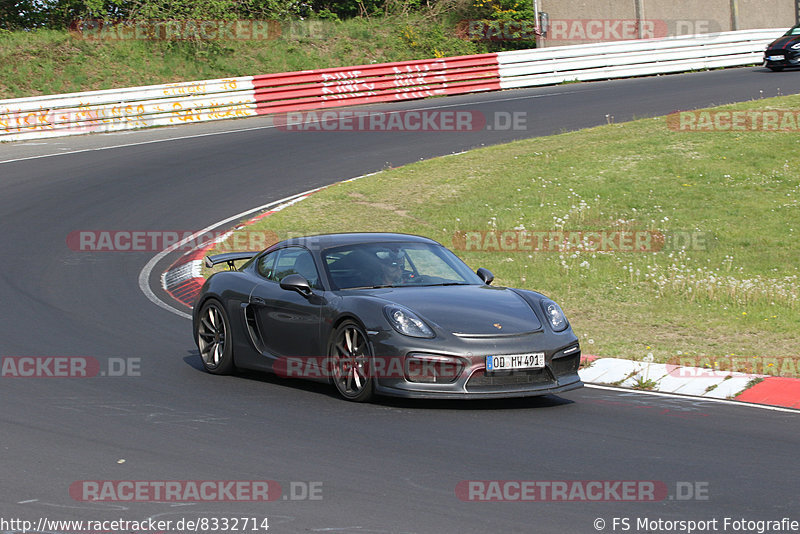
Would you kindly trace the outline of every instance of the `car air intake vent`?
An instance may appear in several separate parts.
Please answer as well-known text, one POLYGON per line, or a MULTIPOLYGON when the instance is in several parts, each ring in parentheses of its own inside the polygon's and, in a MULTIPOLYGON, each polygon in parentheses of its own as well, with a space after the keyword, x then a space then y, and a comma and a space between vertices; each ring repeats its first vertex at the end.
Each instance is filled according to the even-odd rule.
POLYGON ((467 391, 491 391, 494 389, 506 389, 510 386, 518 385, 527 387, 539 384, 543 385, 554 384, 555 380, 552 374, 546 368, 541 370, 531 371, 525 371, 507 372, 486 375, 483 371, 478 371, 471 376, 466 385, 467 391))

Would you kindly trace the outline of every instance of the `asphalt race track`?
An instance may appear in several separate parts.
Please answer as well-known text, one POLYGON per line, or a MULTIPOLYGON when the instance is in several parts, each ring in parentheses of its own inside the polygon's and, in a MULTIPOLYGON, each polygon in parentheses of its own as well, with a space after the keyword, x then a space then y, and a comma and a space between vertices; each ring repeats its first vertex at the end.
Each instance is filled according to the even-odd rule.
MULTIPOLYGON (((270 532, 443 533, 495 532, 592 533, 603 519, 603 532, 615 532, 613 518, 629 518, 631 532, 639 532, 635 520, 718 520, 717 531, 723 532, 723 519, 774 520, 798 515, 800 417, 794 412, 589 387, 557 397, 487 402, 418 402, 387 400, 362 406, 339 400, 332 387, 259 375, 216 377, 202 371, 188 320, 154 305, 138 287, 139 273, 155 252, 82 252, 69 249, 65 237, 76 230, 199 230, 235 214, 308 189, 393 166, 489 144, 712 105, 800 92, 800 72, 772 73, 761 67, 540 88, 421 101, 365 109, 477 109, 485 114, 527 112, 527 129, 466 132, 285 132, 270 127, 267 118, 128 133, 0 145, 0 233, 2 237, 0 356, 92 357, 105 369, 110 362, 139 365, 140 376, 99 376, 84 379, 0 377, 1 519, 57 520, 245 518, 269 519, 270 532), (84 502, 71 497, 70 485, 81 480, 187 481, 275 480, 284 491, 275 502, 84 502), (455 494, 459 482, 471 480, 586 481, 652 481, 669 493, 656 502, 464 502, 455 494)), ((155 287, 165 263, 150 277, 155 287)))

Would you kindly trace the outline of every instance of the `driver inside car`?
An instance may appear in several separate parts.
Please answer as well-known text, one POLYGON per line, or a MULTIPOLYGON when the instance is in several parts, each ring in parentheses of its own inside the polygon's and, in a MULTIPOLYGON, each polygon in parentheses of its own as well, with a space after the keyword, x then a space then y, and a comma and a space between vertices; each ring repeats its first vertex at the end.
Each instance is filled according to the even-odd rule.
POLYGON ((385 252, 379 252, 378 255, 380 262, 382 274, 382 279, 378 285, 402 285, 403 281, 403 271, 404 259, 402 254, 394 251, 387 251, 385 252))

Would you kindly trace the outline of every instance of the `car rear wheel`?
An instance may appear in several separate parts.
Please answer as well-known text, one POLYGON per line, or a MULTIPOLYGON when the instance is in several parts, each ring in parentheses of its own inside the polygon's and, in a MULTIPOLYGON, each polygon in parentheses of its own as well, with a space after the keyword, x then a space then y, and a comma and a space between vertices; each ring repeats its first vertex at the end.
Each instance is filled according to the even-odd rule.
POLYGON ((373 378, 370 371, 371 351, 365 331, 356 322, 348 320, 339 325, 332 337, 332 342, 329 349, 332 379, 341 396, 348 400, 356 402, 366 402, 372 398, 374 391, 373 378))
POLYGON ((232 340, 230 334, 230 324, 224 308, 220 302, 212 299, 204 303, 198 316, 195 336, 203 366, 209 372, 215 374, 230 374, 235 368, 233 359, 232 340))

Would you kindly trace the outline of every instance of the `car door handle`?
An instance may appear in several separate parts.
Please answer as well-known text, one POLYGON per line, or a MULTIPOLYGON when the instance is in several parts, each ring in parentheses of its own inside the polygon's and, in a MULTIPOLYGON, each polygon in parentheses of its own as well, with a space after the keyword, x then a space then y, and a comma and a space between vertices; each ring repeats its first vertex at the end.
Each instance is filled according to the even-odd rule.
POLYGON ((266 301, 261 297, 251 297, 250 299, 250 303, 254 305, 257 305, 262 306, 266 305, 266 301))

